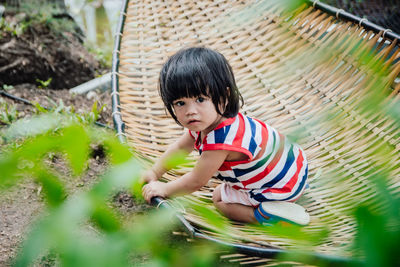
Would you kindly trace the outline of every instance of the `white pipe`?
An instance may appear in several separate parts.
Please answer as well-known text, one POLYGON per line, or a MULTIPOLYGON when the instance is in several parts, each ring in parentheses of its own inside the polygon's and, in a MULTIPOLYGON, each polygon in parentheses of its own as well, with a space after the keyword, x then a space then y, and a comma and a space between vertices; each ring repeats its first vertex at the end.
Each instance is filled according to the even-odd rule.
POLYGON ((104 91, 108 90, 111 86, 111 73, 107 73, 102 76, 89 81, 70 89, 70 93, 81 94, 83 94, 95 89, 99 89, 103 91, 104 91))

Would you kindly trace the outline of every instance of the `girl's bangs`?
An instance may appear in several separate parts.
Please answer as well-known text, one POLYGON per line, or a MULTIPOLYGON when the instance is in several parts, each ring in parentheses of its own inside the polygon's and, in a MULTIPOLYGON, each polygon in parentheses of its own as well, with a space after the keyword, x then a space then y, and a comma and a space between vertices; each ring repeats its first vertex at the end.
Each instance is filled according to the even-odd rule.
POLYGON ((202 95, 209 95, 208 89, 208 85, 200 75, 193 75, 189 72, 181 75, 173 75, 173 77, 168 77, 166 84, 167 100, 170 104, 176 99, 188 97, 189 98, 196 97, 202 95))

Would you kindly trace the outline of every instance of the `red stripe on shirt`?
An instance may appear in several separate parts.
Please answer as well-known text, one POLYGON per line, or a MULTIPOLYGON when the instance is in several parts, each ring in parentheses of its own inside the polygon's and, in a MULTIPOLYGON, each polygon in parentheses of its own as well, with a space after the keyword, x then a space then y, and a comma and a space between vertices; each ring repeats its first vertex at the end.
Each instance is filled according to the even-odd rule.
POLYGON ((214 130, 216 130, 226 126, 230 125, 235 121, 236 117, 230 117, 232 118, 228 118, 223 121, 218 125, 217 126, 214 130))
POLYGON ((281 134, 279 134, 280 140, 280 145, 277 153, 273 159, 263 171, 257 175, 247 180, 242 182, 242 183, 245 187, 250 184, 260 181, 262 179, 270 173, 276 166, 281 158, 282 155, 284 150, 285 137, 281 134))
POLYGON ((262 193, 287 193, 292 191, 296 183, 297 183, 299 174, 303 166, 303 160, 304 160, 301 149, 299 152, 300 152, 296 161, 297 168, 296 172, 290 180, 281 188, 269 188, 263 191, 262 193))
POLYGON ((268 129, 266 127, 262 127, 261 130, 261 134, 262 140, 260 146, 258 146, 262 149, 258 152, 257 156, 252 160, 257 160, 264 155, 266 149, 266 145, 268 141, 269 137, 268 129))
POLYGON ((232 143, 232 145, 239 147, 242 147, 242 144, 245 131, 245 124, 243 116, 240 114, 239 113, 238 119, 239 119, 238 123, 238 127, 237 131, 235 135, 235 137, 232 143))
POLYGON ((192 131, 188 130, 189 133, 192 138, 195 139, 195 137, 192 133, 192 131))

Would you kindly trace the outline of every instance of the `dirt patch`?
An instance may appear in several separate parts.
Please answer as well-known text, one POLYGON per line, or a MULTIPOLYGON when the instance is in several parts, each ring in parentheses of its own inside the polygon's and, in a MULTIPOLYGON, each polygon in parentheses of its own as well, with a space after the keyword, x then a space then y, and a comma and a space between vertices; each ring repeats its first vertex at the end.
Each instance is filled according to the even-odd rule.
POLYGON ((42 201, 40 201, 41 196, 38 193, 38 185, 31 181, 26 181, 6 192, 2 192, 0 199, 0 266, 7 266, 10 259, 14 258, 20 245, 21 241, 26 234, 29 224, 36 219, 43 209, 44 206, 42 201))
POLYGON ((65 18, 56 19, 52 17, 47 19, 54 24, 41 22, 41 15, 32 16, 22 12, 17 14, 7 14, 1 19, 0 28, 0 86, 7 85, 13 85, 25 83, 37 84, 43 82, 50 84, 53 89, 71 88, 94 78, 96 74, 101 73, 101 66, 94 56, 88 52, 77 32, 72 29, 74 22, 65 18))

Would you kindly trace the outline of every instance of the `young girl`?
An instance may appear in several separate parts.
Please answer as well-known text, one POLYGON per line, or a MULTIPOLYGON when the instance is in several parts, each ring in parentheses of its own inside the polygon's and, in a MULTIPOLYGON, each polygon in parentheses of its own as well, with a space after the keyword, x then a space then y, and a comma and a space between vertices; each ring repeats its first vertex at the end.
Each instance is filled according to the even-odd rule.
POLYGON ((263 224, 278 220, 283 220, 302 225, 309 223, 309 216, 301 206, 293 203, 304 191, 307 177, 307 163, 304 151, 270 126, 258 120, 239 113, 240 103, 244 101, 237 88, 231 67, 222 54, 207 48, 195 47, 181 50, 167 60, 161 71, 159 82, 160 95, 167 109, 176 122, 187 129, 179 139, 170 146, 143 178, 147 183, 141 192, 148 203, 154 196, 167 197, 194 192, 206 184, 214 175, 223 182, 213 191, 213 202, 217 209, 230 219, 248 223, 259 222, 263 224), (166 159, 178 151, 189 153, 194 149, 199 150, 200 157, 193 170, 178 179, 165 183, 157 181, 167 170, 165 165, 166 159))

